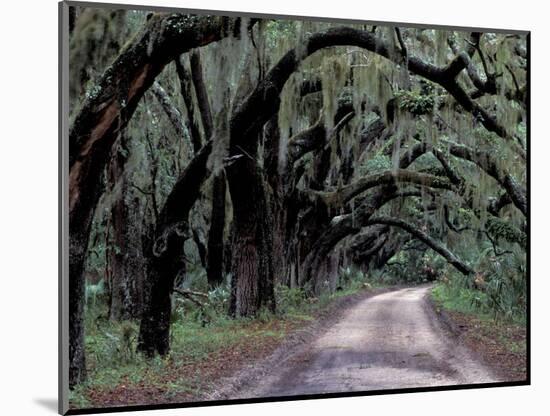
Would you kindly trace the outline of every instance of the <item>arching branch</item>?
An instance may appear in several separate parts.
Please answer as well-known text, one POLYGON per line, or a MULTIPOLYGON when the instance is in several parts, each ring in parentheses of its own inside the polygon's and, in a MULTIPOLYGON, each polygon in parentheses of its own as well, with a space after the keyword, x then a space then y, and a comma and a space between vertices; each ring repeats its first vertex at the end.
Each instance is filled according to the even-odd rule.
MULTIPOLYGON (((320 49, 332 46, 357 46, 378 54, 399 64, 402 57, 393 57, 389 47, 372 33, 345 27, 340 27, 313 34, 309 38, 299 51, 293 49, 285 54, 234 113, 231 122, 231 130, 238 133, 240 137, 236 140, 243 141, 254 140, 262 127, 279 108, 280 102, 279 96, 285 84, 289 78, 297 69, 300 62, 320 49)), ((415 56, 408 56, 407 66, 410 71, 440 85, 448 91, 466 111, 470 112, 477 119, 490 131, 494 132, 503 138, 513 140, 506 130, 478 104, 474 102, 458 84, 455 78, 468 64, 468 58, 466 54, 459 54, 447 67, 438 67, 426 62, 415 56)))
POLYGON ((403 220, 385 216, 373 216, 367 221, 366 225, 382 224, 399 227, 423 242, 432 249, 443 257, 461 273, 467 276, 473 275, 474 271, 471 267, 456 256, 442 243, 433 238, 425 232, 418 228, 403 220))
POLYGON ((354 261, 359 262, 363 262, 376 253, 386 244, 389 238, 389 227, 384 225, 377 225, 379 226, 368 227, 366 231, 359 234, 353 237, 349 248, 352 254, 354 261))
POLYGON ((290 167, 298 160, 306 154, 310 152, 323 147, 326 142, 326 129, 322 118, 320 117, 316 123, 307 129, 302 131, 294 136, 289 140, 288 153, 287 159, 290 167))
POLYGON ((99 82, 92 90, 76 117, 70 130, 70 152, 69 205, 71 221, 84 219, 95 204, 96 198, 94 194, 102 171, 106 164, 110 150, 120 130, 124 128, 132 116, 140 99, 166 64, 188 50, 216 41, 234 32, 238 36, 240 19, 212 16, 204 16, 160 13, 153 15, 142 29, 129 43, 106 71, 99 82))
POLYGON ((159 220, 157 225, 157 229, 161 229, 172 224, 175 224, 187 219, 187 215, 200 194, 200 189, 203 183, 209 175, 207 167, 207 161, 212 149, 212 140, 209 140, 201 149, 188 164, 177 180, 166 200, 159 214, 159 220))
POLYGON ((354 197, 363 192, 376 186, 385 185, 391 185, 401 183, 407 183, 420 185, 435 188, 451 190, 453 185, 445 178, 438 176, 402 169, 383 172, 362 177, 348 185, 340 188, 336 191, 330 192, 311 191, 312 195, 322 198, 328 206, 336 204, 340 205, 346 203, 354 197))
POLYGON ((338 100, 338 106, 334 116, 333 124, 333 128, 329 130, 325 125, 323 117, 321 113, 317 122, 309 128, 298 133, 289 139, 287 162, 289 168, 298 160, 308 153, 313 151, 322 149, 328 145, 331 139, 335 137, 339 132, 355 115, 355 111, 353 102, 347 94, 342 93, 338 100))
MULTIPOLYGON (((510 194, 505 194, 508 198, 502 196, 496 200, 490 199, 486 207, 486 210, 489 215, 486 219, 486 223, 488 226, 498 224, 497 228, 502 228, 501 223, 503 221, 498 218, 498 211, 505 205, 511 202, 510 194)), ((513 243, 517 243, 525 249, 527 238, 525 232, 511 224, 505 223, 506 232, 502 233, 503 237, 508 241, 513 243)), ((466 195, 466 188, 463 186, 457 186, 453 188, 454 192, 463 199, 463 203, 479 218, 483 218, 487 215, 482 213, 480 209, 476 207, 472 197, 466 195)), ((464 184, 465 180, 454 171, 448 172, 446 168, 446 174, 456 178, 460 184, 464 184)), ((442 152, 438 153, 438 158, 443 165, 449 165, 442 152)), ((510 181, 504 181, 509 184, 514 184, 512 177, 510 181)), ((487 168, 488 164, 482 164, 481 166, 487 168)), ((491 174, 492 170, 490 168, 487 172, 491 174)), ((485 157, 490 157, 485 151, 485 157)))

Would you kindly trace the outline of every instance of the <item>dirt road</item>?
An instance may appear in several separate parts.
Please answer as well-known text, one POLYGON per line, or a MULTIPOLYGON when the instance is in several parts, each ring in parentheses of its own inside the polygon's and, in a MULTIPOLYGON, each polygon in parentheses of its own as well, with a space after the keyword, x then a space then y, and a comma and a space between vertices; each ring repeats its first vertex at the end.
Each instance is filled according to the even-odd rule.
POLYGON ((326 331, 298 350, 289 352, 275 362, 256 380, 241 380, 239 389, 228 395, 232 397, 246 397, 289 396, 294 395, 357 391, 494 382, 498 380, 463 347, 444 330, 427 302, 429 287, 425 286, 398 290, 363 299, 345 313, 326 331))

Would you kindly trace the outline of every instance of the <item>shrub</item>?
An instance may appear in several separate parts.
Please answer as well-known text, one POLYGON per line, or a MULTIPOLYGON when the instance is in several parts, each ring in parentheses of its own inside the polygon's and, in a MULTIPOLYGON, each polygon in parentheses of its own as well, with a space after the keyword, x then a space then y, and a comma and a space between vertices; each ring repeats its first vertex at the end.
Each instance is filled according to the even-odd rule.
POLYGON ((86 346, 88 355, 92 357, 94 361, 102 366, 107 366, 116 367, 122 364, 126 364, 135 360, 135 353, 137 341, 138 328, 137 323, 129 321, 115 322, 108 321, 102 326, 101 331, 97 331, 92 335, 86 336, 86 346))
POLYGON ((338 281, 338 285, 342 290, 345 288, 357 288, 361 286, 366 280, 366 276, 360 269, 353 267, 349 267, 344 268, 340 268, 340 272, 338 281))
POLYGON ((220 285, 214 289, 208 292, 208 302, 216 313, 223 313, 227 311, 229 305, 230 293, 230 285, 226 279, 225 283, 220 285))
POLYGON ((481 270, 475 277, 478 288, 474 288, 472 277, 462 275, 452 269, 448 269, 442 273, 439 284, 434 288, 434 298, 443 303, 445 307, 463 312, 485 315, 495 320, 499 319, 521 323, 525 322, 526 312, 526 287, 524 265, 523 259, 515 254, 504 255, 499 257, 491 256, 483 250, 479 256, 487 255, 478 261, 476 270, 481 270))
POLYGON ((306 298, 306 293, 304 289, 300 288, 289 288, 288 286, 279 284, 275 288, 275 297, 276 301, 277 309, 280 314, 285 314, 289 312, 297 309, 305 302, 306 298))

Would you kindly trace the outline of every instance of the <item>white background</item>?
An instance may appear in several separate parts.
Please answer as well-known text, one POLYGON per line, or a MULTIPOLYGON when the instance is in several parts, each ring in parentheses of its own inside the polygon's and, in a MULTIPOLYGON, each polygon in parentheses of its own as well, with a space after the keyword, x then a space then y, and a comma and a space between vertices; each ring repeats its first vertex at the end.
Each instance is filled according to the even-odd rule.
MULTIPOLYGON (((55 0, 13 0, 2 4, 0 64, 0 316, 0 413, 8 415, 42 415, 55 413, 57 390, 57 209, 57 168, 58 164, 57 99, 57 5, 55 0)), ((549 110, 549 14, 542 2, 491 0, 456 0, 452 2, 409 0, 373 1, 341 0, 323 3, 313 0, 277 0, 262 3, 243 0, 172 0, 168 1, 140 0, 147 4, 211 9, 454 25, 532 30, 532 160, 532 386, 506 388, 307 401, 148 412, 153 415, 249 416, 257 414, 354 414, 489 415, 549 414, 550 384, 548 380, 549 327, 550 277, 544 260, 550 260, 547 248, 549 196, 548 192, 550 139, 548 135, 549 110)))

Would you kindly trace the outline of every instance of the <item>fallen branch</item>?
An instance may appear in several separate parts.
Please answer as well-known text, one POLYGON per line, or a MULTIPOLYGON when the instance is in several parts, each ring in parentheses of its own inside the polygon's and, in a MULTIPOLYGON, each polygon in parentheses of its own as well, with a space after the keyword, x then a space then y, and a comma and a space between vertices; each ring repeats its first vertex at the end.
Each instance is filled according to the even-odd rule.
POLYGON ((186 289, 174 288, 174 292, 180 295, 189 300, 198 307, 202 308, 206 305, 195 298, 192 296, 197 296, 204 297, 208 298, 208 295, 204 293, 191 291, 186 289))

